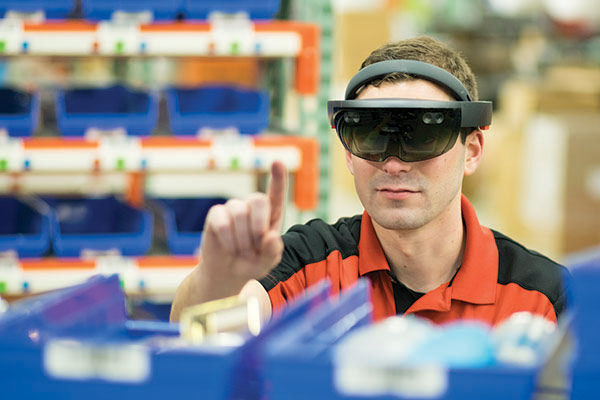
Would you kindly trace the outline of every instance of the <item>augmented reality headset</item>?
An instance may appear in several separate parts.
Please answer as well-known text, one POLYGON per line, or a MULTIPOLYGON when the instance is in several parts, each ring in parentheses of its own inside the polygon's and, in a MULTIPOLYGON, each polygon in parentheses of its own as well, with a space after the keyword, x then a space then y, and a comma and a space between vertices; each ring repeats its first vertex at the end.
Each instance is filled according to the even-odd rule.
POLYGON ((336 131, 345 148, 355 156, 372 161, 383 161, 392 155, 406 162, 414 162, 433 158, 443 154, 453 148, 461 128, 487 129, 491 123, 492 103, 485 101, 474 101, 462 83, 454 76, 442 68, 423 62, 411 60, 390 60, 371 64, 360 71, 350 80, 345 95, 345 100, 328 101, 328 114, 332 126, 336 131), (455 97, 457 101, 440 101, 409 99, 355 99, 359 90, 370 82, 394 72, 403 73, 435 83, 449 90, 455 97))

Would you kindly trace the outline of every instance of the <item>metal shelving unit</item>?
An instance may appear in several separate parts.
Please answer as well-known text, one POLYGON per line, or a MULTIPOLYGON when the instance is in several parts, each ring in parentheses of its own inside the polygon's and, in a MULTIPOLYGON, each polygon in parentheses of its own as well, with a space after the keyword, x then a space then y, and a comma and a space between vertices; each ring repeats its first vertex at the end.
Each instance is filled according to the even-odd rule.
MULTIPOLYGON (((240 174, 248 177, 255 190, 265 176, 273 159, 284 160, 291 176, 290 205, 301 214, 312 212, 317 206, 317 188, 319 176, 315 166, 318 155, 318 143, 314 138, 279 134, 276 122, 269 131, 278 133, 254 137, 242 135, 233 148, 226 140, 171 136, 84 138, 39 137, 23 138, 0 137, 0 192, 18 194, 52 193, 52 184, 65 186, 58 193, 82 193, 91 188, 92 192, 121 193, 133 204, 142 204, 145 195, 175 197, 178 189, 173 183, 173 176, 208 177, 202 183, 184 184, 185 195, 209 195, 222 194, 228 179, 240 174)), ((279 82, 280 91, 292 87, 301 96, 312 96, 318 89, 317 71, 319 60, 315 54, 319 44, 319 29, 313 24, 294 21, 257 21, 245 20, 234 29, 229 21, 204 21, 161 23, 121 26, 109 23, 94 23, 82 21, 51 21, 37 24, 11 21, 0 21, 0 56, 9 62, 19 59, 46 57, 66 60, 76 58, 96 57, 116 60, 115 68, 123 67, 121 61, 136 59, 200 57, 205 58, 256 58, 268 65, 275 64, 285 78, 285 87, 279 82), (289 64, 294 64, 294 74, 290 72, 289 64)), ((67 260, 58 258, 24 259, 0 256, 0 263, 5 266, 0 273, 0 293, 16 295, 54 289, 84 280, 96 273, 120 273, 124 288, 130 293, 173 293, 178 284, 196 263, 195 257, 149 255, 141 257, 99 257, 92 259, 67 260)), ((229 181, 228 195, 244 195, 248 185, 239 185, 235 179, 233 184, 229 181)), ((282 112, 275 95, 274 115, 282 112)))

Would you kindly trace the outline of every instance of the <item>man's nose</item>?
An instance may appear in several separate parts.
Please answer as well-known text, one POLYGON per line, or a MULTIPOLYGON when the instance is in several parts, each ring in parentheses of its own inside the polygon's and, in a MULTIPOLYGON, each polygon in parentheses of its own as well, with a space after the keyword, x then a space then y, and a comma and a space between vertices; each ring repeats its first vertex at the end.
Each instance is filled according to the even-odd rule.
POLYGON ((389 174, 397 174, 410 171, 412 167, 412 163, 405 162, 401 160, 395 156, 390 156, 381 163, 383 163, 382 170, 389 174))

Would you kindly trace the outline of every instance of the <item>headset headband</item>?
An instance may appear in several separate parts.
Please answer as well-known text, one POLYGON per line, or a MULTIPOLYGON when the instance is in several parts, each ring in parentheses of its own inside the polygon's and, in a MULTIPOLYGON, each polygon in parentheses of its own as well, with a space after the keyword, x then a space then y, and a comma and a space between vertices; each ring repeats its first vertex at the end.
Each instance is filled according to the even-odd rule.
POLYGON ((359 71, 351 80, 348 85, 345 94, 345 99, 347 100, 355 98, 358 90, 366 84, 374 79, 382 77, 391 73, 403 73, 412 75, 427 80, 434 82, 447 88, 461 101, 472 101, 470 94, 459 79, 444 69, 428 63, 412 60, 388 60, 375 63, 368 66, 359 71))

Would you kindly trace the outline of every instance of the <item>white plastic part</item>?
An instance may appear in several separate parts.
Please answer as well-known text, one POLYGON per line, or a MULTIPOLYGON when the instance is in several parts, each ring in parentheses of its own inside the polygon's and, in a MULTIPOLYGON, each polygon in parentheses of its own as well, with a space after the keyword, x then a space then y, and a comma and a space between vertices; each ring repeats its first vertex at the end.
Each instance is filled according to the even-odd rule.
POLYGON ((415 348, 435 334, 437 328, 427 321, 417 318, 391 317, 381 322, 366 327, 349 334, 334 348, 334 378, 337 389, 342 393, 353 395, 382 395, 389 394, 413 397, 435 397, 444 393, 448 383, 447 370, 441 365, 422 363, 414 363, 414 357, 410 357, 415 348), (404 361, 409 357, 413 358, 410 364, 404 361))
POLYGON ((496 347, 496 356, 497 360, 504 363, 525 366, 535 366, 541 361, 549 345, 550 341, 557 331, 556 324, 540 315, 533 314, 529 312, 518 312, 513 314, 506 320, 496 327, 493 332, 493 337, 496 347))
POLYGON ((87 343, 71 340, 50 340, 44 348, 43 361, 46 372, 50 375, 57 378, 81 380, 96 379, 118 382, 143 382, 149 378, 151 370, 151 363, 149 354, 143 346, 130 344, 103 343, 87 343))

